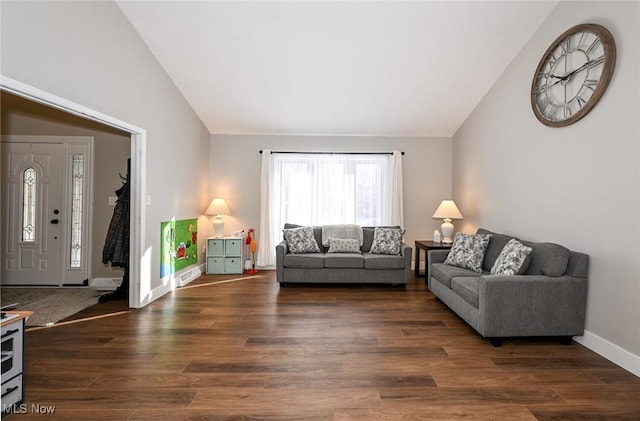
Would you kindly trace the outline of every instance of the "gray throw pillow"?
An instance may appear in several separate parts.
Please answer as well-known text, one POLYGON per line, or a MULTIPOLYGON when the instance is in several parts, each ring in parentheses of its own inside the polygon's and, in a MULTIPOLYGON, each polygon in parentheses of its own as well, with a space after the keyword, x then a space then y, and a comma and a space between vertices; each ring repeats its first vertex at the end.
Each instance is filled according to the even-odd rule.
POLYGON ((516 275, 524 272, 523 266, 529 255, 532 251, 532 248, 524 245, 515 239, 511 239, 504 247, 492 267, 490 273, 494 275, 516 275))
POLYGON ((450 265, 469 269, 478 273, 482 273, 482 264, 485 252, 490 239, 491 235, 487 234, 471 234, 457 233, 451 249, 444 263, 450 265))
POLYGON ((374 254, 401 255, 401 248, 402 238, 405 232, 403 229, 374 227, 374 237, 370 252, 370 253, 374 254))
POLYGON ((360 245, 358 239, 347 239, 333 238, 329 238, 329 246, 328 253, 360 253, 360 245))
POLYGON ((288 229, 284 229, 283 232, 290 253, 294 254, 307 253, 319 253, 320 249, 314 235, 312 226, 304 226, 298 228, 288 229))

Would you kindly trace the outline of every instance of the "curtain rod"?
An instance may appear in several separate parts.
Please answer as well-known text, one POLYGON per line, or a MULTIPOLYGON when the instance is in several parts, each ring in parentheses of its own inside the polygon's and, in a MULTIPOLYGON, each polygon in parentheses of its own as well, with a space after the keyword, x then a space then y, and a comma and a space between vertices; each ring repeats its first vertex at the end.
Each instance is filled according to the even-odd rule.
MULTIPOLYGON (((392 155, 394 152, 311 152, 305 151, 301 152, 287 151, 271 151, 271 154, 327 154, 331 155, 336 154, 359 155, 392 155)), ((259 150, 259 153, 262 154, 264 150, 259 150)), ((401 155, 406 154, 402 150, 401 155)))

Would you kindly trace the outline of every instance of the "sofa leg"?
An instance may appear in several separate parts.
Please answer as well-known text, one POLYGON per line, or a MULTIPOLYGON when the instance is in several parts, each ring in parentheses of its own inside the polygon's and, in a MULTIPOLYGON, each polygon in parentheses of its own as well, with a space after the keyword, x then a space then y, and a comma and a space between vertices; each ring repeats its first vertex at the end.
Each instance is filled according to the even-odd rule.
POLYGON ((565 345, 570 345, 572 342, 572 336, 561 336, 563 337, 559 337, 559 340, 560 344, 565 345))
POLYGON ((503 340, 502 338, 498 338, 492 337, 493 338, 489 338, 490 343, 495 347, 501 347, 503 342, 503 340))

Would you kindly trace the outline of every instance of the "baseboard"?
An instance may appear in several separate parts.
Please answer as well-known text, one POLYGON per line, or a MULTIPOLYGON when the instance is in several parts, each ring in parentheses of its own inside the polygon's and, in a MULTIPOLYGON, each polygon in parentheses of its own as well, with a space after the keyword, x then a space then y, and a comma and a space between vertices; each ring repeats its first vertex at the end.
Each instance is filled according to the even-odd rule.
POLYGON ((115 291, 122 282, 122 278, 92 278, 89 282, 88 286, 94 289, 102 291, 115 291))
POLYGON ((629 371, 640 378, 640 356, 636 355, 601 337, 585 330, 583 336, 579 336, 572 338, 577 342, 595 352, 619 366, 629 371))
POLYGON ((164 278, 162 283, 151 291, 143 301, 141 307, 145 306, 177 288, 181 287, 198 278, 203 272, 205 265, 201 264, 202 265, 192 266, 181 271, 164 278))
POLYGON ((186 269, 176 276, 176 278, 178 281, 178 287, 182 287, 186 285, 196 279, 202 275, 202 271, 199 265, 194 268, 186 269))

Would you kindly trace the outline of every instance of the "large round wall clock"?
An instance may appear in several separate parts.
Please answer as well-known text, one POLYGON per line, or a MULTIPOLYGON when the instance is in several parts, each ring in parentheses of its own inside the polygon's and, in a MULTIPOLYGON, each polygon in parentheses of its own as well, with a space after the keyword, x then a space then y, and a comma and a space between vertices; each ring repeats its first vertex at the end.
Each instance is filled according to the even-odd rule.
POLYGON ((542 57, 535 72, 531 88, 531 105, 538 120, 549 127, 562 127, 572 124, 584 117, 599 101, 606 89, 614 71, 616 56, 615 42, 609 31, 601 25, 593 24, 580 24, 569 29, 560 35, 550 46, 542 57))

